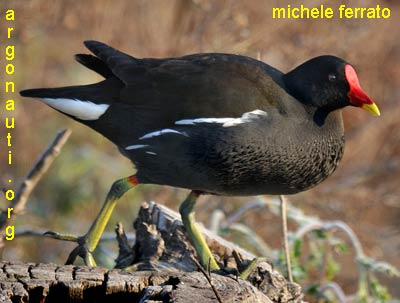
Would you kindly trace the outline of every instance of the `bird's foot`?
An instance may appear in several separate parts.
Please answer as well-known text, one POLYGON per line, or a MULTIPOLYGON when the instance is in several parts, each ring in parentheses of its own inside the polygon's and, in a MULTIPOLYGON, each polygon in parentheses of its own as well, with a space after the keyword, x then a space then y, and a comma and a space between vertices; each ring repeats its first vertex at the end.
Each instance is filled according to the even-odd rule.
POLYGON ((58 240, 64 241, 75 242, 79 245, 73 249, 69 255, 65 265, 73 264, 78 256, 82 258, 87 266, 95 267, 96 263, 93 256, 93 252, 89 250, 87 242, 87 236, 77 236, 75 235, 58 233, 58 232, 49 231, 43 234, 46 236, 58 240))
POLYGON ((255 258, 247 265, 242 269, 239 272, 239 277, 243 279, 247 279, 252 272, 257 268, 258 264, 262 263, 263 262, 268 262, 268 258, 264 257, 259 257, 255 258))
POLYGON ((69 234, 63 234, 50 231, 45 233, 45 235, 54 239, 66 241, 76 242, 78 245, 70 254, 65 264, 73 264, 79 255, 84 260, 85 264, 92 267, 97 266, 93 256, 93 253, 96 248, 106 226, 116 205, 118 199, 127 191, 138 184, 140 183, 134 175, 126 178, 121 179, 114 182, 108 194, 101 210, 87 233, 83 236, 77 236, 69 234))

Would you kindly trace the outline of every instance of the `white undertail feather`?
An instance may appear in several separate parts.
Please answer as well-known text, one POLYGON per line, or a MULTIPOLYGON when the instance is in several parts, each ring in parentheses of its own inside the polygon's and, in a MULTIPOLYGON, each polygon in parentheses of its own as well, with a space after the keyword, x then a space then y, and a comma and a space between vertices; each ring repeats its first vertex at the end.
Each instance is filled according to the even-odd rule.
POLYGON ((76 99, 56 98, 42 98, 43 102, 52 107, 62 112, 75 117, 81 120, 96 120, 100 118, 106 111, 110 105, 108 104, 96 104, 90 101, 85 101, 76 99))

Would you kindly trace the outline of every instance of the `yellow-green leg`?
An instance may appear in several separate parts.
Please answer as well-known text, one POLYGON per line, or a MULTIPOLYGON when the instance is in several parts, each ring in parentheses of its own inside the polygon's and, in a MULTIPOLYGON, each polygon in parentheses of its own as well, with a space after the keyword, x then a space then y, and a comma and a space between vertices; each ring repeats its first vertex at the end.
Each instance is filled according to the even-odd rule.
POLYGON ((80 237, 52 232, 47 232, 46 235, 56 239, 77 242, 78 246, 71 252, 67 260, 66 264, 72 264, 78 255, 83 258, 86 265, 95 267, 96 263, 92 254, 97 246, 100 239, 115 207, 118 199, 126 192, 138 184, 140 183, 134 175, 126 178, 121 179, 114 182, 98 215, 89 230, 84 236, 80 237))
POLYGON ((198 255, 200 259, 200 262, 204 268, 208 269, 211 271, 220 269, 217 263, 212 255, 210 250, 208 246, 195 221, 195 217, 194 206, 196 201, 200 194, 196 191, 192 191, 189 195, 184 201, 181 205, 179 209, 184 227, 189 238, 195 248, 198 255))

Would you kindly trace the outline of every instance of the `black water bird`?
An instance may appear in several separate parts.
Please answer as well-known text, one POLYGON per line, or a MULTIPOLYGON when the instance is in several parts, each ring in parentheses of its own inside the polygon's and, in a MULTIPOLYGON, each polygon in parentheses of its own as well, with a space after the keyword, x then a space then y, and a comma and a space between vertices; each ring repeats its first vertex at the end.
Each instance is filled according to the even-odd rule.
POLYGON ((341 108, 348 106, 359 107, 379 116, 379 109, 361 88, 354 68, 342 59, 332 56, 322 56, 311 59, 286 74, 260 61, 240 55, 210 53, 189 55, 177 58, 155 59, 137 59, 99 42, 86 40, 85 45, 95 55, 77 54, 75 60, 105 77, 103 81, 89 85, 54 88, 32 89, 21 91, 21 96, 38 98, 51 107, 92 128, 106 137, 116 145, 122 153, 132 161, 138 171, 135 175, 116 181, 111 188, 101 212, 86 235, 80 238, 79 245, 70 255, 69 262, 73 261, 77 255, 81 255, 90 266, 95 264, 91 254, 97 245, 118 198, 135 185, 149 183, 185 188, 193 190, 180 207, 183 222, 203 264, 217 270, 217 265, 194 222, 193 209, 197 197, 201 194, 230 195, 291 194, 306 190, 318 184, 334 172, 343 154, 344 134, 341 108))

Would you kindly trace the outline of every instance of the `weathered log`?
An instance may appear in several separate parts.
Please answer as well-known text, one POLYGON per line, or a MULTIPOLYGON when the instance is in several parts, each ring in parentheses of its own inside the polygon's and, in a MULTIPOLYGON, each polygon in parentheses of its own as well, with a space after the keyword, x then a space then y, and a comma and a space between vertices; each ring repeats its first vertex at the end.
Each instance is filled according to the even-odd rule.
MULTIPOLYGON (((6 262, 0 263, 0 302, 104 302, 112 300, 120 302, 218 302, 216 291, 223 302, 302 302, 301 288, 297 284, 288 282, 266 262, 260 263, 246 281, 224 271, 210 274, 198 272, 198 266, 193 260, 194 251, 186 238, 178 214, 161 205, 144 203, 134 224, 136 231, 136 242, 132 249, 127 247, 127 243, 122 241, 121 230, 119 230, 120 243, 123 247, 117 260, 117 267, 132 266, 135 270, 127 270, 115 269, 110 271, 100 267, 93 268, 73 266, 60 266, 53 264, 12 263, 6 262), (209 279, 213 285, 215 290, 211 287, 209 279)), ((242 267, 255 257, 250 253, 215 235, 203 228, 203 232, 212 251, 218 258, 222 265, 230 267, 242 267)))
MULTIPOLYGON (((0 281, 0 302, 104 302, 112 300, 116 302, 150 302, 154 301, 169 302, 173 299, 176 302, 216 302, 215 296, 205 276, 198 272, 185 273, 177 271, 173 272, 137 271, 124 271, 117 269, 109 271, 103 268, 94 268, 67 266, 58 266, 53 264, 1 263, 0 281)), ((249 283, 212 273, 212 281, 225 302, 271 302, 268 298, 249 283)))

